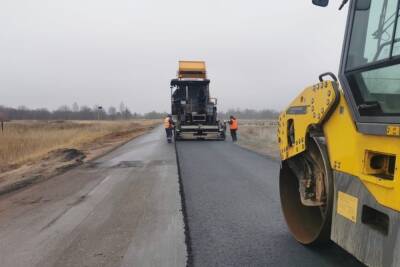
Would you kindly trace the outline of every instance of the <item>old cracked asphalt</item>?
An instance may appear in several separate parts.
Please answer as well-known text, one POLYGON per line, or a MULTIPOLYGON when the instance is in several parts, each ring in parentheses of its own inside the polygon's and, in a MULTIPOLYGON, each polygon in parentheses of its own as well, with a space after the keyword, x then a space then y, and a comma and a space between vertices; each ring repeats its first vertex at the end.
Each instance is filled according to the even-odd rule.
POLYGON ((186 251, 183 221, 179 191, 178 173, 174 146, 166 143, 162 127, 132 141, 93 163, 71 170, 64 174, 14 193, 0 197, 0 267, 87 266, 184 266, 186 262, 186 251))

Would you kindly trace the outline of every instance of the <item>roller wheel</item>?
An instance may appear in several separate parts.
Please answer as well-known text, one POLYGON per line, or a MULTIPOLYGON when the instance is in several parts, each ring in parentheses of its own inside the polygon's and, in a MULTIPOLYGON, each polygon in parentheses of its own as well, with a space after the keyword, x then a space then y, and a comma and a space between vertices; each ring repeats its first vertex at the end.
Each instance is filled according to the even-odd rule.
POLYGON ((287 161, 282 162, 282 166, 280 172, 280 195, 282 210, 289 229, 296 240, 305 245, 312 245, 324 243, 330 240, 331 220, 332 216, 333 194, 333 184, 332 173, 325 147, 313 139, 309 139, 307 151, 297 157, 305 157, 312 165, 312 170, 323 178, 325 194, 324 205, 318 206, 306 206, 302 203, 299 191, 299 179, 290 167, 287 161))

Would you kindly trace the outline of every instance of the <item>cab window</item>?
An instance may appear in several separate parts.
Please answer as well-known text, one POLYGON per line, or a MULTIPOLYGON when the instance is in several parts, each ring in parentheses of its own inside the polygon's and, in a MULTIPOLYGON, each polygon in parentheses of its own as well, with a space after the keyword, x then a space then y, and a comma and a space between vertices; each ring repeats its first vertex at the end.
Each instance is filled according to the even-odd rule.
MULTIPOLYGON (((388 59, 390 55, 392 44, 392 40, 395 22, 397 22, 397 0, 381 0, 383 1, 372 0, 368 9, 356 10, 354 14, 354 18, 346 69, 354 69, 361 66, 381 60, 388 59)), ((396 53, 400 54, 400 50, 396 48, 396 53)))
MULTIPOLYGON (((353 22, 347 56, 345 72, 352 93, 357 105, 358 111, 361 116, 400 116, 400 66, 396 60, 396 56, 400 56, 400 32, 398 2, 397 0, 384 0, 380 1, 374 0, 370 1, 368 8, 357 9, 357 2, 361 2, 364 0, 357 0, 354 5, 353 22)), ((367 5, 360 5, 364 7, 367 5)))

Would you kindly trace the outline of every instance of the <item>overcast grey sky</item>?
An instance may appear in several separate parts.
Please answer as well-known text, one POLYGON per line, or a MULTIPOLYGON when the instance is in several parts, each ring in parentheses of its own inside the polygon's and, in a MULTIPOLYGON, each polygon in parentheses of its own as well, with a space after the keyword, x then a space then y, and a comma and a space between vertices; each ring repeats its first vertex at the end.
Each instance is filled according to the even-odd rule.
POLYGON ((74 102, 91 106, 97 104, 118 106, 122 100, 134 111, 145 112, 153 110, 169 111, 169 80, 175 77, 178 59, 206 60, 211 83, 212 96, 219 98, 220 110, 232 108, 281 109, 304 87, 316 82, 318 73, 330 70, 337 73, 347 11, 337 11, 339 1, 332 1, 329 8, 318 8, 312 5, 310 0, 273 1, 269 0, 225 0, 48 0, 0 0, 0 105, 56 108, 64 104, 70 105, 74 102))

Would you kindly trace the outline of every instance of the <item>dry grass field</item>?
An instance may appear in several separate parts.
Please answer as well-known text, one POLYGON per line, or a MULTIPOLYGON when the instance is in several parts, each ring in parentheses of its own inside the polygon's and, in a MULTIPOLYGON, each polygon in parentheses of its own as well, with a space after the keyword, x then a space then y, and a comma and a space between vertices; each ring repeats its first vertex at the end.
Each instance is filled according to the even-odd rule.
POLYGON ((92 148, 98 148, 103 145, 108 145, 116 141, 122 141, 133 137, 159 122, 148 120, 137 120, 135 121, 51 121, 46 122, 40 121, 23 121, 7 122, 3 133, 0 132, 0 173, 15 168, 43 157, 50 152, 58 149, 71 148, 83 151, 88 154, 92 148))
POLYGON ((238 143, 239 145, 262 154, 270 156, 274 158, 279 159, 279 150, 277 140, 277 122, 273 120, 239 120, 239 136, 238 143))

